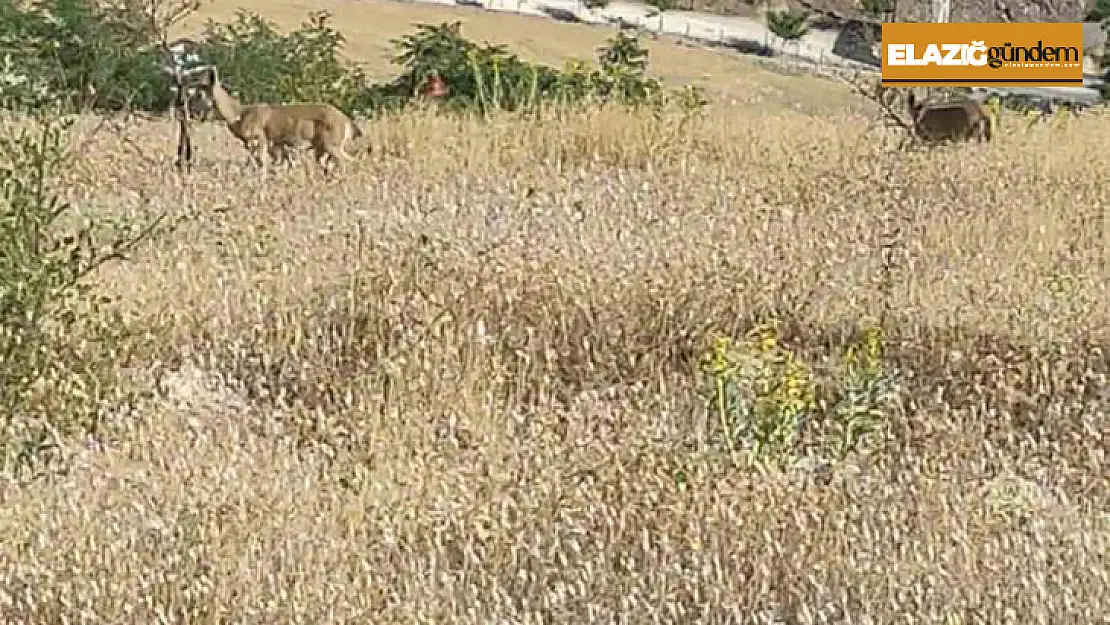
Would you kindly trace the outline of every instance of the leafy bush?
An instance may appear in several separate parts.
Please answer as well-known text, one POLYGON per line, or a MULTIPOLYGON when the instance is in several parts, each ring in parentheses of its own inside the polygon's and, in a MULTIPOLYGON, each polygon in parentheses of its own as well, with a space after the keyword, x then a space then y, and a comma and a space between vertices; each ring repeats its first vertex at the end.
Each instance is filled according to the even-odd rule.
MULTIPOLYGON (((449 109, 459 111, 530 110, 543 104, 614 101, 633 106, 666 99, 661 83, 647 75, 647 53, 635 38, 619 32, 599 53, 599 69, 575 62, 562 69, 524 61, 502 45, 478 44, 461 36, 461 22, 417 25, 416 31, 391 41, 398 51, 393 60, 403 72, 391 82, 373 85, 360 69, 347 66, 339 57, 344 37, 329 25, 327 12, 316 12, 297 30, 284 36, 261 17, 241 11, 230 25, 209 23, 199 51, 204 60, 217 66, 228 88, 245 102, 327 101, 351 113, 371 114, 385 109, 398 109, 419 98, 422 88, 436 76, 450 88, 443 101, 449 109)), ((700 94, 687 91, 679 101, 704 102, 700 94)))
POLYGON ((1083 21, 1093 21, 1102 22, 1110 19, 1110 0, 1096 0, 1093 4, 1087 5, 1090 7, 1083 21))
POLYGON ((104 301, 94 295, 82 280, 105 263, 119 258, 146 238, 160 220, 140 230, 131 223, 67 225, 72 207, 50 190, 53 177, 67 157, 69 122, 51 115, 15 133, 0 135, 0 154, 4 155, 0 171, 0 402, 0 468, 6 473, 36 468, 36 464, 46 460, 58 436, 97 428, 103 394, 113 386, 110 378, 124 326, 103 309, 104 301))
POLYGON ((800 39, 808 33, 808 13, 804 11, 795 9, 790 9, 779 11, 768 11, 766 17, 768 28, 771 32, 786 41, 792 41, 800 39))
POLYGON ((461 23, 455 22, 437 25, 419 24, 416 32, 393 41, 399 52, 394 61, 405 69, 403 74, 386 89, 387 95, 377 99, 405 102, 412 98, 432 76, 440 76, 451 88, 446 100, 454 109, 501 110, 526 110, 548 103, 563 104, 613 102, 628 105, 661 104, 677 100, 695 108, 706 102, 700 91, 689 89, 676 94, 665 91, 660 82, 647 74, 648 53, 635 37, 619 31, 598 53, 598 67, 594 68, 581 61, 571 61, 562 69, 525 62, 501 45, 479 45, 461 37, 461 23))
MULTIPOLYGON (((345 63, 339 55, 346 39, 331 25, 328 11, 314 11, 299 28, 284 34, 261 16, 240 10, 230 23, 209 22, 195 50, 204 63, 216 66, 226 87, 245 103, 326 101, 353 115, 400 108, 417 98, 426 81, 437 75, 450 89, 445 101, 453 110, 529 110, 546 103, 615 102, 632 105, 658 104, 673 100, 657 80, 647 76, 647 54, 636 38, 619 32, 600 53, 598 69, 577 62, 562 70, 524 61, 503 46, 479 45, 462 37, 460 22, 418 25, 415 32, 391 41, 399 51, 393 61, 403 69, 396 80, 374 85, 359 67, 345 63)), ((101 8, 90 0, 47 0, 47 4, 25 9, 8 2, 0 10, 0 101, 26 105, 61 99, 69 108, 117 109, 130 107, 152 112, 165 111, 171 104, 172 93, 154 26, 130 9, 101 8)), ((678 100, 694 107, 705 101, 699 92, 685 90, 678 100)))
POLYGON ((239 10, 234 21, 225 25, 209 20, 198 52, 205 62, 216 66, 226 87, 245 103, 269 102, 276 103, 327 101, 348 112, 361 112, 373 109, 382 104, 375 100, 377 93, 362 70, 344 63, 339 55, 346 38, 329 24, 331 14, 325 11, 311 12, 301 27, 287 34, 278 33, 273 24, 254 14, 239 10))
POLYGON ((835 458, 840 460, 867 444, 871 438, 881 430, 887 418, 886 412, 897 398, 899 391, 898 380, 884 359, 884 343, 882 329, 876 325, 870 324, 863 329, 862 336, 857 342, 848 346, 841 360, 834 389, 835 399, 830 416, 832 430, 830 440, 835 458))
POLYGON ((100 5, 89 0, 46 0, 35 4, 5 2, 0 8, 0 56, 19 69, 18 73, 35 84, 30 93, 21 87, 28 81, 5 81, 4 101, 27 106, 44 106, 44 101, 60 101, 72 109, 101 109, 114 110, 130 107, 146 110, 164 110, 170 103, 169 81, 162 69, 162 56, 155 43, 153 27, 124 10, 100 5))
POLYGON ((446 100, 456 109, 494 109, 517 110, 535 105, 539 100, 556 89, 560 81, 560 73, 553 68, 530 64, 520 59, 503 45, 477 45, 460 35, 461 22, 436 25, 418 24, 416 32, 391 41, 399 51, 393 61, 405 70, 387 89, 393 99, 406 100, 416 97, 423 85, 433 76, 441 77, 451 89, 446 100))

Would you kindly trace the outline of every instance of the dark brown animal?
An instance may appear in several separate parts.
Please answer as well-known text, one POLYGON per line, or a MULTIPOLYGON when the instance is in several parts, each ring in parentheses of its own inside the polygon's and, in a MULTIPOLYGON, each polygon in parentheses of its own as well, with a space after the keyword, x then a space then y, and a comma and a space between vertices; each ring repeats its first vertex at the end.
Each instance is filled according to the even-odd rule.
POLYGON ((957 101, 935 104, 926 104, 919 102, 911 90, 907 101, 914 131, 918 137, 926 141, 935 142, 947 140, 967 141, 973 138, 980 142, 992 140, 992 118, 986 107, 981 103, 969 98, 957 101))

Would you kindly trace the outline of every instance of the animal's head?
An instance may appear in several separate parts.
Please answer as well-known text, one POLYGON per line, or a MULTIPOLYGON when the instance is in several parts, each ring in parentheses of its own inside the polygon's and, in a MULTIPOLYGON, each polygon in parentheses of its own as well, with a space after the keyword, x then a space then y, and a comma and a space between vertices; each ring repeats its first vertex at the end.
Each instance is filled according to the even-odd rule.
POLYGON ((238 120, 242 112, 240 103, 222 87, 217 70, 214 66, 208 66, 201 71, 195 82, 197 94, 224 120, 230 123, 238 120))
POLYGON ((209 66, 200 72, 196 83, 200 92, 210 97, 214 94, 215 90, 220 87, 218 72, 215 66, 209 66))
POLYGON ((211 114, 213 110, 213 103, 211 97, 197 87, 189 87, 185 90, 186 102, 190 116, 196 120, 206 120, 211 114))

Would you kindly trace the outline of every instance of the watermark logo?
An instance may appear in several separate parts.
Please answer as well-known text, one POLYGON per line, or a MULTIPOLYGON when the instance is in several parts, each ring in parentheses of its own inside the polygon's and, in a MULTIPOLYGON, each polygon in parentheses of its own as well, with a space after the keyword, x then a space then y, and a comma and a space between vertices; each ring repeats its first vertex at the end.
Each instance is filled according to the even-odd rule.
POLYGON ((890 87, 947 86, 1083 86, 1083 25, 1079 23, 883 23, 882 28, 882 85, 890 87))

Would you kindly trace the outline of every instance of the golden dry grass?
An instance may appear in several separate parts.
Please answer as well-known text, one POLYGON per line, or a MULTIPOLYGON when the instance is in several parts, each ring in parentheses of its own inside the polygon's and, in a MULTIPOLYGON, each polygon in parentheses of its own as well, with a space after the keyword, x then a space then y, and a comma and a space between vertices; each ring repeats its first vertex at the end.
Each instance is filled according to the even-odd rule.
POLYGON ((98 135, 73 173, 68 192, 86 209, 147 217, 165 209, 186 216, 178 230, 100 276, 102 287, 150 337, 125 366, 134 385, 157 385, 160 394, 108 423, 102 439, 71 447, 73 470, 48 482, 5 486, 0 519, 0 611, 9 623, 757 623, 774 616, 788 623, 1097 623, 1110 613, 1106 393, 1106 171, 1110 158, 1100 115, 1074 121, 1065 129, 1005 130, 997 143, 899 154, 865 133, 866 119, 718 107, 704 119, 654 118, 607 110, 527 121, 505 117, 486 124, 420 114, 385 120, 368 128, 374 150, 340 179, 327 183, 304 167, 282 174, 267 189, 243 169, 245 156, 226 130, 213 124, 200 132, 200 169, 181 184, 170 168, 171 124, 139 122, 125 132, 145 153, 114 135, 98 135), (741 335, 755 314, 774 309, 785 319, 790 344, 813 363, 835 357, 848 329, 865 315, 886 315, 890 359, 906 372, 906 395, 881 448, 834 467, 828 482, 738 468, 706 444, 706 404, 695 361, 715 331, 741 335))

